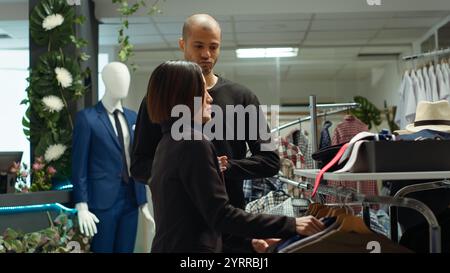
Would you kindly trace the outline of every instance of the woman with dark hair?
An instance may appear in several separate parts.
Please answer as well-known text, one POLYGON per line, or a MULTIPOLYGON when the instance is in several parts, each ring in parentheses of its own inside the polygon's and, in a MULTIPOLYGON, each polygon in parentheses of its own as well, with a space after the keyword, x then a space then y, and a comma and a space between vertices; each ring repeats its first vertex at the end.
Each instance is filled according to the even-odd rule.
POLYGON ((297 234, 310 235, 318 232, 324 228, 323 224, 315 218, 310 216, 298 218, 260 214, 254 215, 232 206, 229 201, 214 146, 201 132, 201 124, 211 118, 211 107, 212 99, 207 90, 201 68, 195 63, 183 61, 168 61, 158 66, 152 74, 149 83, 147 95, 148 114, 151 120, 161 124, 163 136, 158 145, 153 163, 150 187, 152 192, 156 230, 151 252, 222 252, 221 234, 226 233, 253 238, 287 238, 297 234), (171 133, 171 127, 175 121, 171 116, 172 108, 178 105, 186 105, 193 114, 191 126, 182 128, 185 139, 175 140, 171 133), (201 109, 194 109, 194 97, 201 97, 203 103, 201 109))

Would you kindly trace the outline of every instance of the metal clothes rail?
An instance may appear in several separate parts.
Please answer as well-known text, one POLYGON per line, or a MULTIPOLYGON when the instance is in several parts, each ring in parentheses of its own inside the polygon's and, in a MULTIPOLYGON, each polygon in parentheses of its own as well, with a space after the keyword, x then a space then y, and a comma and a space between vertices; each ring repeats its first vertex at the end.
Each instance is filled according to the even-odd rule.
MULTIPOLYGON (((441 230, 438 222, 433 212, 422 202, 414 199, 396 196, 392 197, 388 196, 367 196, 348 189, 342 189, 321 185, 320 184, 318 191, 319 194, 338 196, 350 199, 350 202, 360 202, 362 207, 367 207, 368 204, 386 204, 392 206, 409 208, 417 211, 424 216, 429 225, 430 247, 430 253, 441 253, 441 230)), ((308 181, 299 182, 293 181, 279 176, 280 181, 286 183, 296 186, 303 189, 311 189, 312 185, 308 181)), ((391 225, 393 220, 391 217, 391 225)), ((395 228, 397 222, 395 220, 395 228)))
MULTIPOLYGON (((415 184, 404 187, 397 192, 394 196, 394 198, 403 197, 410 193, 429 190, 448 188, 450 188, 450 180, 445 180, 430 182, 415 184)), ((391 239, 396 242, 398 242, 398 232, 397 228, 392 227, 397 224, 398 220, 398 208, 394 206, 390 206, 389 211, 390 216, 391 220, 391 239)))
MULTIPOLYGON (((319 117, 331 115, 339 113, 344 112, 350 109, 359 107, 359 103, 340 103, 336 104, 319 104, 315 106, 318 108, 344 108, 342 109, 333 110, 322 113, 316 115, 316 117, 319 117)), ((285 124, 271 130, 272 133, 277 132, 282 130, 312 119, 311 115, 285 124)))
POLYGON ((413 55, 403 57, 404 62, 405 61, 417 59, 421 58, 434 57, 442 55, 450 54, 450 48, 446 49, 438 50, 434 51, 425 53, 421 53, 413 55))

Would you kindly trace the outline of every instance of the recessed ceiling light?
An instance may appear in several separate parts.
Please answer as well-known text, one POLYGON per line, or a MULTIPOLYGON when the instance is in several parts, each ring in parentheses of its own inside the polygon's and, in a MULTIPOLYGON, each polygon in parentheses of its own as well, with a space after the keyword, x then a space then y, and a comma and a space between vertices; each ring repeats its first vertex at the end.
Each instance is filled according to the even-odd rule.
POLYGON ((236 49, 236 54, 238 58, 266 58, 287 57, 294 57, 298 55, 298 48, 295 48, 289 47, 287 48, 254 48, 236 49))

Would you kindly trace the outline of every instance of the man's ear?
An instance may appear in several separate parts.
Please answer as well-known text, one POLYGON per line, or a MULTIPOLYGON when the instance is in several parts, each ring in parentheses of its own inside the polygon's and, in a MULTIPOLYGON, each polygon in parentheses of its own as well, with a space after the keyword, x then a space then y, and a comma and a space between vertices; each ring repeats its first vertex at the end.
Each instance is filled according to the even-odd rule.
POLYGON ((179 44, 179 49, 182 51, 184 51, 185 47, 185 42, 183 38, 181 37, 178 42, 179 44))

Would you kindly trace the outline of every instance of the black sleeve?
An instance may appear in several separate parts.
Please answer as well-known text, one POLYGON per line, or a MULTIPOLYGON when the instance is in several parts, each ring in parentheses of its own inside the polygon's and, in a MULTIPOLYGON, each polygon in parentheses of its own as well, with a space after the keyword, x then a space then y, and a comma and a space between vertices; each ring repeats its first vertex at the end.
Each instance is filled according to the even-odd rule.
POLYGON ((130 171, 133 178, 137 181, 146 184, 151 175, 151 170, 156 149, 160 140, 162 137, 161 128, 159 124, 152 123, 150 120, 147 112, 146 97, 144 97, 140 106, 139 113, 138 113, 131 152, 131 162, 130 171))
MULTIPOLYGON (((280 167, 280 160, 276 146, 271 144, 271 139, 267 140, 263 140, 258 129, 256 133, 256 139, 251 139, 249 131, 249 124, 256 121, 252 121, 247 115, 246 120, 246 142, 251 152, 252 156, 242 159, 228 159, 229 165, 227 171, 224 172, 226 178, 237 179, 241 180, 270 177, 278 174, 280 167)), ((257 128, 267 128, 265 133, 270 134, 270 129, 264 116, 265 115, 261 114, 256 118, 257 128)), ((255 105, 260 113, 261 113, 260 104, 256 96, 252 94, 247 100, 246 105, 255 105)))
POLYGON ((223 233, 227 233, 243 237, 256 238, 285 238, 295 235, 295 219, 291 217, 260 214, 256 215, 247 213, 241 209, 233 207, 229 202, 224 183, 219 174, 219 169, 213 145, 209 141, 204 140, 200 141, 185 141, 182 155, 184 164, 180 165, 180 176, 186 192, 197 208, 207 224, 213 229, 217 230, 223 233))

